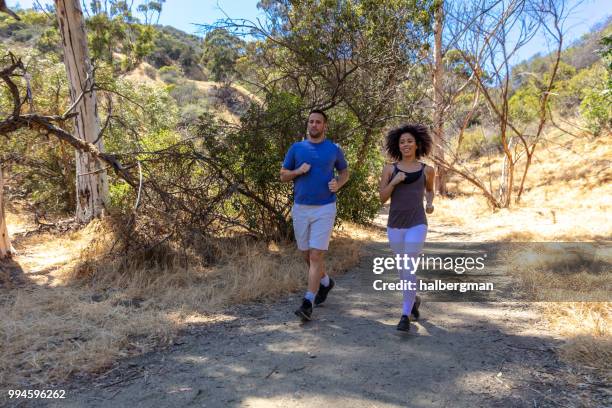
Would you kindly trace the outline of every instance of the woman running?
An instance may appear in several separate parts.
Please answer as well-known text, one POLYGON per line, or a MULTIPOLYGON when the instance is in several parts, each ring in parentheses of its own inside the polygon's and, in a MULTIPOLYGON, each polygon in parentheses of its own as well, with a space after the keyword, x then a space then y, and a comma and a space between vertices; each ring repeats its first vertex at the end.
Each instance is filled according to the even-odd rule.
MULTIPOLYGON (((426 213, 431 214, 434 209, 432 202, 434 197, 434 169, 417 160, 427 155, 431 151, 432 139, 426 127, 421 125, 404 125, 389 132, 385 141, 385 150, 395 163, 384 166, 382 173, 379 189, 380 198, 383 204, 391 197, 387 229, 389 242, 392 249, 396 254, 403 255, 416 259, 421 253, 427 233, 427 222, 426 213), (425 196, 426 206, 422 203, 425 196)), ((403 305, 401 318, 397 326, 397 330, 404 331, 409 331, 409 314, 418 321, 419 313, 420 299, 416 294, 416 270, 412 270, 411 262, 408 262, 409 267, 399 269, 400 280, 413 283, 414 290, 403 289, 403 305)))

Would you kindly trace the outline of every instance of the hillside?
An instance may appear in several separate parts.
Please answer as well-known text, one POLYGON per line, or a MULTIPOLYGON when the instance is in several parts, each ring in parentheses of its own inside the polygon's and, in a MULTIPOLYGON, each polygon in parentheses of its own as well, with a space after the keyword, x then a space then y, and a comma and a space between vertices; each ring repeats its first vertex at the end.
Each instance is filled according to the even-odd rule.
POLYGON ((162 74, 147 62, 142 62, 138 66, 122 75, 123 78, 135 84, 142 84, 167 89, 172 97, 174 97, 181 111, 185 121, 192 120, 198 115, 210 110, 217 118, 237 124, 241 115, 245 112, 251 102, 262 103, 258 97, 239 84, 226 85, 218 82, 189 79, 178 74, 170 79, 163 74, 176 71, 161 70, 162 74))
MULTIPOLYGON (((609 199, 612 193, 612 168, 611 164, 612 150, 612 135, 607 133, 595 138, 577 138, 551 129, 542 144, 528 175, 528 187, 520 204, 514 208, 491 211, 486 201, 474 186, 456 176, 451 177, 449 189, 457 194, 453 200, 444 200, 438 215, 460 224, 465 231, 474 234, 475 240, 514 241, 575 241, 612 240, 612 225, 608 222, 612 206, 609 199)), ((499 174, 503 160, 498 154, 472 160, 465 165, 482 180, 488 180, 492 174, 499 174)), ((518 163, 519 170, 523 162, 518 163)))
MULTIPOLYGON (((189 79, 204 80, 209 76, 199 64, 203 53, 203 40, 197 36, 185 33, 173 27, 163 26, 150 26, 154 33, 150 52, 144 57, 144 61, 158 69, 164 66, 175 66, 181 69, 189 79)), ((19 11, 21 22, 11 18, 6 14, 0 12, 0 38, 5 46, 17 47, 21 49, 34 49, 47 54, 52 53, 61 58, 61 52, 56 20, 50 15, 30 10, 19 11)), ((124 41, 131 41, 127 39, 123 40, 119 39, 114 45, 114 52, 120 52, 124 41)), ((96 27, 93 22, 88 21, 88 29, 94 31, 96 27)))
MULTIPOLYGON (((99 58, 111 60, 115 68, 115 75, 129 80, 135 83, 144 84, 167 89, 178 103, 183 121, 189 121, 210 110, 219 118, 237 124, 239 116, 247 109, 249 102, 259 99, 237 82, 228 87, 227 84, 212 81, 212 75, 204 65, 203 57, 205 46, 202 38, 168 26, 143 26, 135 24, 136 33, 143 29, 153 29, 152 42, 146 46, 149 50, 142 60, 127 64, 131 57, 125 53, 125 44, 131 40, 119 38, 113 46, 112 58, 102 52, 99 58)), ((20 11, 21 21, 15 20, 0 12, 0 37, 4 46, 22 55, 35 55, 40 52, 44 57, 60 61, 62 57, 56 23, 52 16, 30 10, 20 11)), ((96 32, 100 19, 104 20, 104 15, 96 16, 98 20, 88 19, 88 29, 96 32)), ((92 49, 94 59, 100 52, 94 45, 92 49)), ((107 20, 104 24, 111 24, 107 20)))
MULTIPOLYGON (((590 67, 601 60, 602 40, 603 38, 612 34, 612 16, 608 16, 607 19, 593 26, 590 31, 564 48, 561 57, 561 61, 565 64, 572 67, 577 71, 590 67)), ((517 81, 517 86, 520 86, 521 82, 528 78, 519 74, 522 72, 544 72, 547 65, 552 55, 544 55, 537 53, 530 58, 516 65, 513 70, 514 77, 517 81)))

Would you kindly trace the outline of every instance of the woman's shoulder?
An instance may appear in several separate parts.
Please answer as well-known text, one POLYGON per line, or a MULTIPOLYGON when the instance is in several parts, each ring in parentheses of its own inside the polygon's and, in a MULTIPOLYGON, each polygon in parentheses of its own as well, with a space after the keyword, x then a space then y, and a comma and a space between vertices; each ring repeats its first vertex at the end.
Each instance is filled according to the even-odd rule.
POLYGON ((435 171, 435 169, 431 166, 425 163, 423 163, 423 169, 426 174, 433 174, 435 171))
POLYGON ((391 173, 394 169, 396 165, 396 163, 385 163, 385 164, 383 167, 383 173, 391 173))

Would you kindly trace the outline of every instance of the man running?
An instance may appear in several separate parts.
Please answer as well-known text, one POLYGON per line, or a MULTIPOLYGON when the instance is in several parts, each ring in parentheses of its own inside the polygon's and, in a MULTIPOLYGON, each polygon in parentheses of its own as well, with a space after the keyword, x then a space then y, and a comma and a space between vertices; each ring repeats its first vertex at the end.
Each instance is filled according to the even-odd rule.
POLYGON ((312 110, 309 114, 307 125, 307 139, 293 144, 286 154, 280 173, 281 182, 294 181, 294 205, 292 209, 292 215, 295 237, 297 245, 309 267, 308 288, 301 305, 294 313, 304 320, 311 320, 313 304, 318 305, 325 301, 329 292, 334 286, 334 281, 325 273, 324 255, 327 250, 334 224, 336 212, 336 193, 349 179, 348 166, 341 148, 336 144, 326 139, 327 117, 322 110, 312 110), (334 167, 338 172, 338 177, 334 178, 334 167))

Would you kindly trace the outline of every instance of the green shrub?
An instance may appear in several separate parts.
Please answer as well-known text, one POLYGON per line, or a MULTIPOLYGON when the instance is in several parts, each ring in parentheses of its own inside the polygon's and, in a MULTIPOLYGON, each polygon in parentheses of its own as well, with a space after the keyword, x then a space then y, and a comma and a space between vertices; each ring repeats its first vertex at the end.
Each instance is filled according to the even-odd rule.
POLYGON ((195 83, 187 81, 181 81, 170 88, 169 91, 170 96, 172 96, 179 106, 184 106, 190 104, 198 104, 202 100, 207 99, 207 94, 203 91, 199 89, 195 83))
MULTIPOLYGON (((118 153, 129 151, 136 151, 141 148, 143 142, 150 145, 153 140, 159 140, 159 145, 163 145, 164 142, 177 136, 166 133, 174 129, 177 123, 178 109, 175 102, 164 88, 159 86, 139 85, 126 81, 116 81, 113 88, 129 99, 115 97, 114 114, 117 118, 113 121, 113 126, 108 128, 104 138, 106 148, 109 152, 118 153)), ((101 106, 100 112, 104 112, 106 106, 101 106)), ((103 116, 100 120, 106 120, 103 116)), ((148 147, 155 148, 151 145, 148 147)))
MULTIPOLYGON (((268 96, 263 108, 254 103, 242 117, 240 128, 231 127, 223 128, 216 127, 209 116, 201 116, 197 133, 202 137, 204 156, 216 158, 218 168, 223 169, 223 175, 231 185, 240 186, 250 194, 232 194, 222 207, 226 217, 236 219, 251 231, 259 235, 276 239, 291 237, 290 209, 293 202, 292 183, 282 183, 279 179, 279 173, 285 154, 293 143, 302 140, 306 127, 306 116, 308 111, 302 99, 291 93, 279 92, 268 96)), ((331 140, 338 143, 344 151, 348 162, 351 179, 338 195, 339 204, 337 222, 352 221, 364 223, 371 220, 380 208, 377 195, 377 179, 382 167, 382 160, 377 149, 372 148, 360 169, 354 168, 358 151, 364 136, 355 117, 347 111, 336 108, 328 112, 330 120, 327 136, 331 140)))
POLYGON ((122 213, 126 213, 129 209, 133 207, 135 203, 134 200, 134 191, 131 186, 130 186, 122 180, 118 180, 110 183, 109 188, 110 201, 111 211, 116 211, 122 213))
POLYGON ((349 167, 350 175, 349 181, 340 191, 338 195, 337 216, 336 223, 340 224, 344 221, 349 221, 363 224, 371 222, 378 213, 381 207, 378 192, 378 177, 382 169, 384 162, 377 152, 374 149, 369 156, 366 164, 360 168, 353 168, 349 167))
POLYGON ((158 72, 161 79, 163 81, 170 84, 176 84, 183 78, 183 74, 179 68, 175 66, 164 66, 159 69, 158 72))
POLYGON ((471 158, 479 157, 488 152, 498 150, 501 144, 500 136, 498 135, 491 137, 487 137, 482 129, 478 128, 479 129, 466 129, 463 135, 463 138, 459 147, 459 155, 466 155, 471 158))
POLYGON ((149 133, 145 135, 140 138, 140 146, 143 151, 158 151, 169 147, 179 142, 180 140, 180 135, 173 130, 169 129, 161 129, 157 131, 149 133))
POLYGON ((157 76, 157 71, 154 67, 147 65, 146 67, 145 65, 144 71, 145 75, 151 79, 155 80, 157 76))
POLYGON ((540 98, 539 91, 533 84, 527 84, 518 89, 509 100, 510 116, 521 123, 525 124, 535 120, 538 116, 539 112, 540 98))
POLYGON ((199 103, 189 104, 185 105, 180 108, 180 116, 179 123, 185 125, 191 124, 196 122, 203 115, 209 113, 209 107, 208 103, 206 99, 202 99, 199 103))
POLYGON ((587 122, 589 128, 593 133, 597 134, 601 133, 603 129, 610 129, 612 126, 612 95, 610 90, 598 89, 590 89, 585 91, 585 96, 580 105, 580 112, 587 122))

